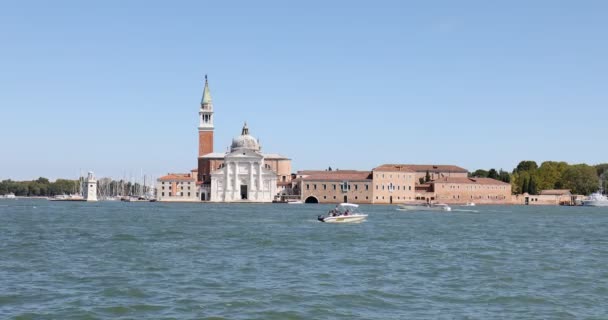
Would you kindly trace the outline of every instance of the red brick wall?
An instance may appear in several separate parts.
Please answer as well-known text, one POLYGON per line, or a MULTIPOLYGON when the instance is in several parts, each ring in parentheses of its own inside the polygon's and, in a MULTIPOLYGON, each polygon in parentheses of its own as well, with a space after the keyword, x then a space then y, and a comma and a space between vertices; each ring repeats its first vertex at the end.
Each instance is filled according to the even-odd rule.
POLYGON ((213 152, 213 131, 199 131, 199 149, 198 156, 200 157, 202 156, 213 152))

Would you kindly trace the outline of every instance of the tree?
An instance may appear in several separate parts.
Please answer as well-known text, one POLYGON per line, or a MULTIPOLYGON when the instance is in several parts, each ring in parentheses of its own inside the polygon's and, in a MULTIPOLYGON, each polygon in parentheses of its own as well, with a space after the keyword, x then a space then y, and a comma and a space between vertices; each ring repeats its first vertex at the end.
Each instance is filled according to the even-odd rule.
POLYGON ((498 179, 499 180, 506 183, 510 183, 511 181, 511 175, 507 172, 500 169, 498 176, 499 176, 498 179))
POLYGON ((568 168, 568 164, 565 162, 545 161, 547 162, 543 162, 536 172, 536 180, 537 186, 540 190, 555 189, 561 189, 562 187, 561 178, 564 171, 568 168))
POLYGON ((498 172, 493 168, 488 171, 487 177, 493 179, 497 179, 498 177, 498 172))
POLYGON ((484 178, 488 176, 488 171, 481 169, 479 169, 475 171, 470 175, 473 177, 484 178))
POLYGON ((330 167, 329 165, 328 171, 332 171, 331 165, 330 167))
POLYGON ((529 181, 528 192, 529 194, 534 195, 538 194, 536 184, 534 177, 531 177, 529 181))
POLYGON ((533 171, 537 169, 538 167, 537 163, 534 161, 527 160, 525 161, 521 161, 515 169, 514 172, 531 171, 533 171))
POLYGON ((524 177, 523 179, 523 183, 521 189, 522 194, 525 193, 529 193, 529 179, 528 177, 524 177))
POLYGON ((424 184, 425 183, 425 179, 421 177, 420 179, 419 177, 419 184, 424 184))
POLYGON ((565 188, 567 188, 571 190, 573 194, 581 194, 585 195, 590 194, 598 190, 599 186, 599 179, 596 168, 585 164, 570 165, 564 172, 562 176, 562 182, 565 188))
POLYGON ((430 174, 428 169, 426 172, 425 178, 425 182, 429 182, 431 179, 430 174))

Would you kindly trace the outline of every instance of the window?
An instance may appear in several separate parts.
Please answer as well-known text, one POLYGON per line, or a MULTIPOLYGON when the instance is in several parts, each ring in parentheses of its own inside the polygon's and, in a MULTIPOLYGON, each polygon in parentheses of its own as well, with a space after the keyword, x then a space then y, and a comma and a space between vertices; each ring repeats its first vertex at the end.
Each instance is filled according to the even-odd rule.
POLYGON ((369 185, 365 185, 365 190, 368 190, 369 185))
POLYGON ((189 193, 188 191, 188 197, 192 196, 191 195, 190 191, 189 193))
POLYGON ((377 186, 376 184, 376 190, 380 189, 379 188, 378 184, 377 186))
POLYGON ((358 190, 358 186, 359 185, 355 184, 355 190, 358 190))
POLYGON ((333 196, 333 199, 336 199, 336 196, 333 196))
POLYGON ((358 198, 356 195, 355 197, 356 201, 358 198))
POLYGON ((310 189, 309 184, 306 184, 306 189, 309 190, 310 189))
POLYGON ((163 190, 166 188, 163 186, 162 189, 163 190))
POLYGON ((315 183, 313 186, 314 190, 318 189, 317 188, 317 186, 315 183))
POLYGON ((185 194, 182 192, 179 194, 182 196, 185 194))
POLYGON ((368 200, 368 196, 366 196, 366 200, 368 200))
POLYGON ((165 193, 163 191, 162 194, 163 198, 165 195, 165 193))
POLYGON ((336 184, 333 184, 333 190, 336 190, 336 184))
POLYGON ((323 196, 323 199, 326 199, 326 196, 323 196))
POLYGON ((168 195, 171 196, 172 196, 172 192, 169 192, 168 195))
POLYGON ((411 191, 411 186, 409 186, 408 189, 409 190, 411 191))
POLYGON ((188 190, 192 189, 190 188, 192 187, 188 186, 188 190))
POLYGON ((323 184, 323 190, 326 190, 327 189, 327 185, 325 184, 323 184))

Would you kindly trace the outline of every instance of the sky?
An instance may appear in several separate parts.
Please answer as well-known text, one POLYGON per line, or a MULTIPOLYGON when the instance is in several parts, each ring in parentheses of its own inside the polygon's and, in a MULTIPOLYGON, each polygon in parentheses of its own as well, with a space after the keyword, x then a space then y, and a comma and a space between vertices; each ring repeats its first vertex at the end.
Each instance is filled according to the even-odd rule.
POLYGON ((606 138, 608 111, 608 1, 104 1, 23 1, 0 1, 0 179, 73 178, 91 169, 99 176, 131 179, 145 174, 154 178, 169 172, 184 172, 196 167, 198 111, 204 82, 207 73, 215 109, 215 151, 225 151, 246 120, 251 134, 260 139, 264 152, 282 154, 292 159, 293 170, 328 168, 369 170, 383 163, 454 164, 470 170, 496 168, 510 171, 522 160, 552 160, 593 164, 608 161, 606 138))

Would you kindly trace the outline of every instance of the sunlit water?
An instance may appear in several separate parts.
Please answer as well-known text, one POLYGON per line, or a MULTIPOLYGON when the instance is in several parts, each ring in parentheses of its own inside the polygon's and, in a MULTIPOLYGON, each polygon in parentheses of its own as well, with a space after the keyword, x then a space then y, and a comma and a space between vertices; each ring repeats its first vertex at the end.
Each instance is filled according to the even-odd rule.
POLYGON ((336 319, 537 319, 608 319, 608 209, 573 207, 529 207, 499 206, 467 208, 449 213, 403 213, 390 206, 362 206, 363 211, 370 214, 367 222, 353 225, 333 225, 317 222, 315 217, 331 208, 323 205, 231 205, 138 203, 72 203, 37 200, 2 200, 0 204, 0 318, 33 319, 336 319))

